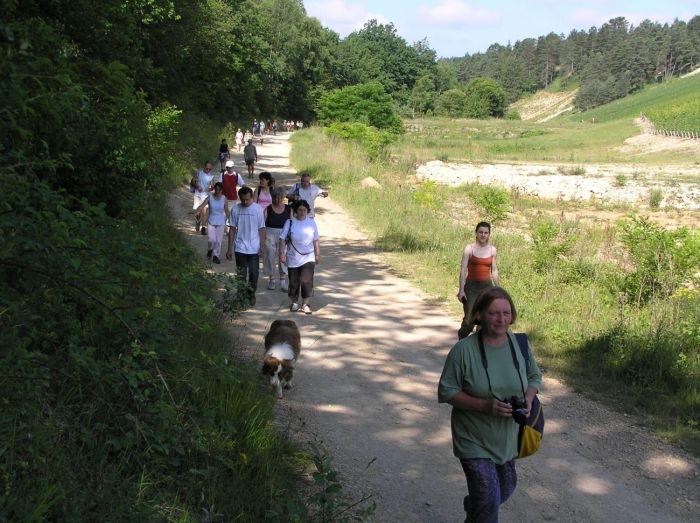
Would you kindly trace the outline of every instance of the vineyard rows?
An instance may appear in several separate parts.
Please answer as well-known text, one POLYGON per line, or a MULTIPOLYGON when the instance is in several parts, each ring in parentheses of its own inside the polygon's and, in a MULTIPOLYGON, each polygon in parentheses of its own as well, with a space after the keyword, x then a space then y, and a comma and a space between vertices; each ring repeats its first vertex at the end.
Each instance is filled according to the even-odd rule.
POLYGON ((653 124, 655 128, 655 134, 661 134, 686 138, 700 138, 700 97, 696 95, 681 98, 671 105, 653 107, 647 110, 645 115, 653 124))

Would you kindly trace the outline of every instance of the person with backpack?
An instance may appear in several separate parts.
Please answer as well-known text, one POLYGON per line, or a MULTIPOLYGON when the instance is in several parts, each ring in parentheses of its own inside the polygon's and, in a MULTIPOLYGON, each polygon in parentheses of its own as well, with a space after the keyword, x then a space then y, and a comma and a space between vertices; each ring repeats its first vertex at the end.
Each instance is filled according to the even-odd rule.
POLYGON ((302 173, 301 175, 300 182, 295 183, 288 192, 287 197, 290 203, 301 200, 305 200, 310 208, 309 217, 313 219, 315 216, 315 199, 320 196, 324 198, 328 196, 328 192, 323 190, 316 185, 311 183, 311 176, 307 173, 302 173))
POLYGON ((515 462, 518 450, 519 419, 528 417, 535 397, 541 386, 541 372, 528 346, 527 351, 529 362, 525 360, 517 339, 509 329, 518 316, 510 294, 500 287, 491 287, 478 296, 471 311, 471 322, 479 326, 479 330, 456 343, 447 356, 438 387, 438 402, 452 405, 451 422, 453 453, 459 459, 467 481, 468 491, 463 504, 469 522, 498 522, 499 508, 514 492, 517 481, 515 462))
POLYGON ((285 224, 292 217, 290 206, 284 203, 285 194, 283 188, 277 188, 272 190, 272 203, 264 209, 266 232, 266 236, 265 251, 263 261, 264 273, 269 277, 268 290, 275 290, 277 277, 279 277, 281 291, 288 291, 287 278, 287 268, 280 260, 279 241, 280 235, 285 224))
POLYGON ((258 160, 257 150, 255 146, 252 139, 249 139, 247 144, 244 148, 244 160, 247 167, 248 174, 249 178, 254 176, 254 168, 255 164, 258 160))

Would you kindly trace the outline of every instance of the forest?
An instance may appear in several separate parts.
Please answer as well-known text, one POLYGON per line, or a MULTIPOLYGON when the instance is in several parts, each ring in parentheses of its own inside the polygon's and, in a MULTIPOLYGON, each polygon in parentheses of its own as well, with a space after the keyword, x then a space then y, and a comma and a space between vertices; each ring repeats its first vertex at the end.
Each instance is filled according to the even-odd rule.
POLYGON ((277 496, 288 492, 298 470, 296 453, 269 427, 270 405, 259 398, 247 370, 231 366, 222 354, 221 312, 210 298, 213 284, 168 221, 165 195, 211 154, 226 123, 242 125, 256 117, 315 120, 324 101, 338 89, 371 82, 370 91, 380 85, 402 115, 480 111, 479 116, 502 115, 505 104, 558 79, 581 84, 577 106, 586 108, 695 68, 700 60, 700 17, 666 26, 647 21, 633 28, 623 19, 565 37, 552 34, 454 59, 439 60, 427 41, 407 43, 392 25, 373 21, 343 39, 306 14, 301 0, 134 0, 115 2, 87 0, 0 0, 0 178, 4 187, 0 220, 0 360, 4 370, 0 383, 0 520, 199 520, 203 512, 234 514, 239 521, 308 521, 307 500, 277 496), (481 92, 493 102, 487 108, 474 102, 481 92))

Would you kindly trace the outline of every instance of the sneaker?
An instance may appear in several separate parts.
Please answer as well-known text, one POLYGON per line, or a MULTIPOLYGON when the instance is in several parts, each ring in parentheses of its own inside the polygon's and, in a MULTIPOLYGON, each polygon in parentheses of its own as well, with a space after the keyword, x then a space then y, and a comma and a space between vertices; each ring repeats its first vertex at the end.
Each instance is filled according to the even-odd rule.
POLYGON ((214 264, 220 264, 221 262, 218 256, 214 256, 212 260, 214 264))
POLYGON ((207 252, 207 259, 211 259, 213 250, 211 249, 210 248, 207 252))
POLYGON ((300 310, 305 314, 309 315, 312 314, 312 310, 308 304, 307 302, 307 304, 303 304, 300 310))
POLYGON ((200 216, 196 216, 195 219, 195 231, 198 232, 200 231, 201 221, 201 220, 200 216))
POLYGON ((276 286, 275 280, 270 280, 267 287, 268 290, 273 290, 277 287, 276 286))
POLYGON ((201 231, 200 231, 202 235, 207 235, 207 228, 205 227, 201 227, 201 231))
POLYGON ((299 311, 299 307, 298 303, 295 302, 291 304, 290 309, 291 312, 295 312, 299 311))
POLYGON ((286 279, 281 279, 280 282, 280 290, 284 292, 288 291, 288 284, 286 279))

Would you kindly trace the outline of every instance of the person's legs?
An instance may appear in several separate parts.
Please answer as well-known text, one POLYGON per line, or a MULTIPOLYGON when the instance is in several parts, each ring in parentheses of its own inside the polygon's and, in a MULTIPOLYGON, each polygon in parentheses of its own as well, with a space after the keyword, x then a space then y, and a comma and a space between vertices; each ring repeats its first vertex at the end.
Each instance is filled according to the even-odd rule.
POLYGON ((281 229, 267 228, 266 231, 266 235, 265 250, 263 264, 264 274, 268 276, 270 280, 270 284, 274 289, 274 283, 276 279, 276 267, 279 262, 278 246, 281 229))
POLYGON ((313 280, 315 267, 315 263, 309 262, 300 267, 300 277, 301 293, 302 301, 305 305, 308 303, 311 296, 313 296, 313 280))
POLYGON ((472 331, 475 325, 469 321, 471 314, 471 309, 479 294, 484 290, 493 286, 490 280, 482 282, 478 281, 466 280, 464 291, 466 296, 466 300, 462 302, 464 314, 460 328, 458 331, 458 339, 462 339, 468 336, 472 331))
POLYGON ((517 474, 515 466, 515 458, 501 465, 497 465, 496 468, 499 480, 501 504, 507 501, 514 491, 517 484, 517 474))
POLYGON ((256 301, 255 293, 256 293, 259 276, 259 268, 260 262, 258 254, 246 254, 246 261, 248 269, 248 294, 251 305, 255 305, 256 301))
POLYGON ((489 459, 479 458, 472 459, 459 459, 467 480, 469 494, 464 498, 464 507, 467 514, 467 522, 472 523, 498 523, 499 507, 502 502, 500 477, 495 463, 489 459))
POLYGON ((288 272, 289 282, 288 295, 290 299, 293 304, 298 304, 299 299, 300 285, 301 267, 289 267, 288 272))
POLYGON ((236 267, 236 277, 239 283, 238 288, 242 295, 242 301, 246 302, 248 297, 247 294, 248 266, 246 254, 234 252, 236 267))
POLYGON ((210 246, 213 256, 218 258, 220 254, 224 231, 225 225, 216 225, 214 226, 210 225, 208 231, 210 246))

